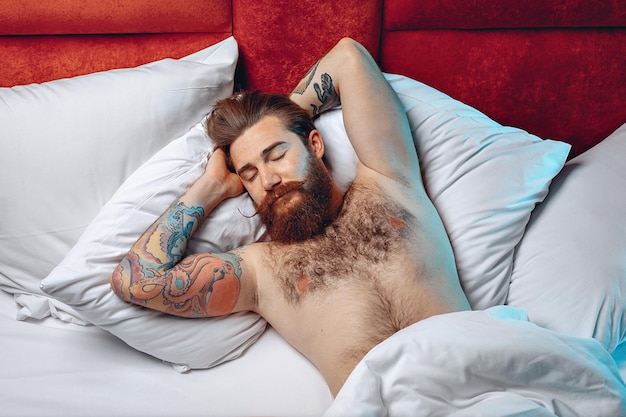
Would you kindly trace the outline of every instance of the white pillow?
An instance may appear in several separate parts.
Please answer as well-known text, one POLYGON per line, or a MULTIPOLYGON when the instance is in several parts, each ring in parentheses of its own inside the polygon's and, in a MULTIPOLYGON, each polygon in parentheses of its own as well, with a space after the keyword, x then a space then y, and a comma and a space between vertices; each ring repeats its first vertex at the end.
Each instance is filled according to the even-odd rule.
POLYGON ((549 196, 533 213, 526 232, 515 253, 513 270, 507 304, 525 308, 531 320, 544 327, 575 336, 594 337, 612 353, 626 338, 626 194, 624 186, 626 179, 626 123, 603 141, 584 153, 569 161, 553 183, 549 196))
MULTIPOLYGON (((543 140, 520 129, 502 126, 478 111, 420 82, 398 75, 386 75, 405 107, 417 150, 426 189, 442 218, 453 248, 462 286, 473 308, 480 309, 504 303, 506 299, 514 249, 521 238, 535 204, 543 200, 553 177, 561 170, 571 145, 551 140, 543 140)), ((353 179, 356 156, 352 150, 346 150, 344 146, 349 146, 339 110, 325 118, 321 117, 318 123, 327 147, 326 157, 335 177, 343 184, 353 179)))
POLYGON ((185 133, 206 114, 215 100, 232 93, 234 70, 238 56, 237 45, 233 37, 180 60, 167 59, 135 68, 108 71, 74 78, 11 88, 0 88, 0 214, 0 288, 13 293, 40 294, 39 283, 63 258, 76 242, 85 228, 124 180, 138 167, 167 143, 185 133))
MULTIPOLYGON (((237 357, 258 338, 265 328, 265 322, 258 315, 242 313, 220 318, 204 319, 184 319, 145 309, 123 302, 110 290, 109 279, 114 268, 137 239, 203 171, 208 156, 212 151, 213 145, 204 131, 203 124, 199 122, 186 134, 172 142, 156 154, 129 177, 93 220, 65 259, 41 283, 42 289, 48 294, 70 305, 86 320, 107 330, 138 350, 186 368, 207 368, 237 357)), ((257 217, 244 217, 241 213, 254 213, 254 208, 248 196, 243 195, 224 202, 209 216, 195 234, 189 246, 190 252, 223 252, 261 239, 265 233, 257 217)))

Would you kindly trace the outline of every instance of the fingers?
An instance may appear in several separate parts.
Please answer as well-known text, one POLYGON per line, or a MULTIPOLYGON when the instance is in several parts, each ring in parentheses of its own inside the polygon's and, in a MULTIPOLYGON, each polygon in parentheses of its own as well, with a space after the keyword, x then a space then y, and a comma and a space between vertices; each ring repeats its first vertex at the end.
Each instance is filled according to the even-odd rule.
POLYGON ((216 148, 212 153, 208 155, 207 160, 208 161, 210 161, 210 165, 222 167, 227 170, 228 170, 227 158, 226 154, 223 149, 219 148, 216 148))
POLYGON ((212 154, 208 155, 207 164, 204 175, 217 181, 226 188, 225 193, 226 197, 232 197, 243 193, 244 189, 243 185, 239 177, 228 168, 226 154, 222 148, 215 148, 212 154))

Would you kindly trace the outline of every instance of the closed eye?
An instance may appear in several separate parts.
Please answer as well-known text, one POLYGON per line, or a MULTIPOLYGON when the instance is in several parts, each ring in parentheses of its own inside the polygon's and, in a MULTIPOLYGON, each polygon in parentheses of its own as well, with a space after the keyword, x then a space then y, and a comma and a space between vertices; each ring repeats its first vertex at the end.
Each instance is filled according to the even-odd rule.
POLYGON ((249 182, 253 181, 256 177, 258 173, 258 169, 251 167, 248 168, 243 170, 238 173, 240 178, 244 181, 249 182))
POLYGON ((268 158, 271 161, 277 161, 281 159, 286 155, 286 151, 284 151, 280 152, 276 151, 271 153, 268 158))
MULTIPOLYGON (((289 144, 285 142, 276 142, 266 148, 262 151, 261 155, 265 162, 272 162, 281 160, 286 154, 289 148, 289 144)), ((258 170, 253 164, 247 163, 240 169, 237 172, 242 181, 250 182, 254 180, 258 174, 258 170)))

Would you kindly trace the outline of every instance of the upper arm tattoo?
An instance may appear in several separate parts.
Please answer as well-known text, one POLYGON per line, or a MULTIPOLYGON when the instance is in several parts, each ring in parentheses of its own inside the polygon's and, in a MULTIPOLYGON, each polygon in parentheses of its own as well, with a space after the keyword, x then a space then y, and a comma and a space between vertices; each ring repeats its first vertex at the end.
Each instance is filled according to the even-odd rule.
POLYGON ((334 87, 332 77, 327 73, 323 73, 321 76, 321 87, 319 83, 314 83, 314 87, 318 100, 322 103, 318 106, 311 104, 313 111, 313 116, 316 117, 322 113, 335 107, 341 104, 339 96, 334 87))
POLYGON ((181 261, 163 275, 144 274, 143 278, 134 281, 129 289, 134 303, 183 317, 213 317, 228 314, 232 312, 238 300, 241 288, 240 281, 242 272, 240 263, 242 259, 233 252, 223 254, 200 254, 189 256, 181 261))
MULTIPOLYGON (((340 98, 333 84, 332 77, 327 73, 323 73, 321 76, 321 83, 313 83, 313 87, 320 104, 318 105, 311 103, 311 107, 313 108, 313 117, 316 118, 322 113, 335 107, 340 105, 340 98)), ((320 60, 312 67, 302 79, 293 91, 292 94, 302 95, 305 93, 315 77, 318 67, 321 61, 320 60)))
POLYGON ((317 68, 320 62, 319 60, 305 75, 296 87, 292 93, 295 94, 302 95, 306 91, 313 79, 315 75, 317 68))

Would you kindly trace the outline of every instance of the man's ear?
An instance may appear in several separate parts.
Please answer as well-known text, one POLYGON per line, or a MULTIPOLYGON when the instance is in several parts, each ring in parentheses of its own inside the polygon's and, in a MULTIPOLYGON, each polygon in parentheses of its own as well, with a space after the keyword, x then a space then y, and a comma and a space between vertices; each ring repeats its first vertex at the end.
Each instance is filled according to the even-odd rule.
POLYGON ((309 145, 317 159, 321 159, 324 155, 324 151, 325 151, 323 139, 320 132, 315 129, 310 132, 308 140, 309 145))

